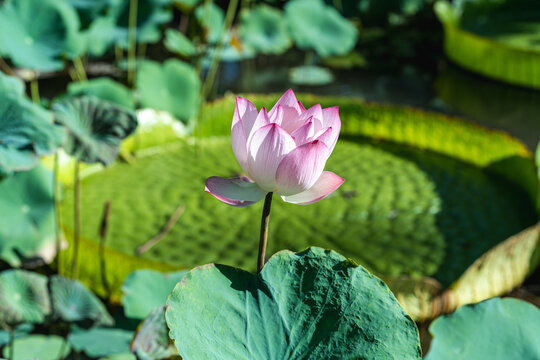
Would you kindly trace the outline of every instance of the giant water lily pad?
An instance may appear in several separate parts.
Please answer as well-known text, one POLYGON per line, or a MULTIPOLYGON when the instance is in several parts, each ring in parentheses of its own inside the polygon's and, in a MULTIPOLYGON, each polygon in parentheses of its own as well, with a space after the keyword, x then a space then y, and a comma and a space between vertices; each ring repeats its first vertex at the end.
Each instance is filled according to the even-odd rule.
POLYGON ((166 306, 159 306, 154 309, 150 313, 139 326, 137 331, 130 346, 132 353, 136 354, 139 359, 144 360, 151 360, 168 359, 172 356, 178 354, 169 337, 169 329, 166 322, 165 315, 166 306))
POLYGON ((483 359, 502 360, 509 359, 535 359, 540 358, 540 344, 537 337, 540 332, 540 310, 535 306, 524 301, 512 298, 493 298, 475 305, 462 306, 455 313, 437 318, 431 325, 429 329, 433 337, 429 352, 426 356, 426 360, 483 359))
POLYGON ((76 12, 66 1, 50 0, 20 0, 4 2, 0 7, 0 54, 9 57, 15 65, 41 71, 52 71, 64 68, 63 57, 71 58, 80 54, 84 49, 84 42, 79 32, 79 19, 76 12))
POLYGON ((320 56, 325 57, 336 55, 344 55, 351 51, 355 44, 357 39, 358 33, 354 25, 340 15, 338 11, 331 6, 325 5, 322 0, 291 0, 285 6, 285 15, 291 35, 298 47, 305 50, 312 49, 316 51, 320 56))
MULTIPOLYGON (((458 280, 475 261, 497 244, 507 244, 509 238, 539 221, 534 209, 539 184, 532 156, 521 143, 500 132, 487 132, 482 128, 438 115, 397 107, 374 105, 342 98, 322 98, 306 96, 302 100, 305 105, 322 103, 324 107, 339 105, 342 122, 342 135, 326 167, 348 180, 332 196, 316 204, 302 207, 274 200, 270 224, 269 254, 282 249, 301 250, 310 245, 336 249, 389 281, 397 292, 405 282, 409 285, 400 300, 419 299, 415 294, 422 294, 422 300, 407 310, 416 317, 431 317, 442 309, 432 309, 429 305, 439 292, 458 280), (389 280, 408 278, 397 285, 389 280)), ((208 176, 234 176, 241 171, 231 149, 228 136, 188 140, 139 151, 131 164, 117 163, 108 169, 83 179, 83 236, 88 244, 98 244, 96 233, 103 202, 111 198, 114 208, 109 221, 111 257, 115 262, 116 292, 136 261, 146 262, 138 268, 159 268, 164 265, 187 268, 214 261, 253 270, 256 264, 258 226, 262 204, 240 209, 225 206, 203 192, 204 182, 208 176), (133 257, 136 248, 157 234, 180 205, 186 209, 167 235, 157 244, 139 257, 133 257)), ((503 288, 486 286, 474 296, 453 293, 456 305, 461 301, 474 301, 503 292, 520 283, 533 266, 530 260, 538 239, 534 229, 512 240, 512 258, 498 255, 507 250, 497 249, 491 266, 483 266, 491 271, 469 276, 468 284, 503 284, 503 288), (514 271, 510 275, 500 261, 511 261, 514 271), (502 277, 508 279, 501 282, 494 280, 502 277)), ((234 109, 234 97, 229 97, 205 107, 198 134, 230 135, 230 123, 234 109)), ((81 272, 90 283, 98 284, 94 260, 81 263, 81 272)), ((73 200, 69 193, 63 206, 68 228, 72 214, 73 200)), ((273 105, 276 97, 254 97, 257 107, 273 105)))
POLYGON ((196 71, 191 65, 174 59, 170 59, 161 64, 156 62, 148 61, 143 62, 139 67, 137 71, 136 87, 139 93, 142 106, 168 111, 184 122, 186 122, 191 119, 197 114, 200 102, 200 80, 196 71))
POLYGON ((445 34, 445 52, 450 59, 459 65, 469 70, 494 79, 517 85, 538 89, 540 88, 540 40, 539 34, 540 26, 540 7, 537 1, 524 0, 502 1, 461 1, 451 4, 445 0, 440 0, 435 5, 436 13, 443 25, 445 34))
POLYGON ((54 258, 56 251, 56 227, 53 195, 54 191, 53 184, 53 174, 40 165, 29 171, 19 172, 0 182, 0 208, 2 212, 0 219, 0 258, 13 266, 19 266, 23 263, 29 264, 34 263, 38 264, 49 263, 54 258))
POLYGON ((64 139, 64 131, 58 126, 53 125, 52 118, 49 112, 34 104, 22 96, 20 84, 11 78, 4 77, 0 84, 0 178, 7 173, 18 171, 27 170, 35 166, 40 156, 54 152, 64 139))
POLYGON ((122 302, 125 314, 128 318, 143 319, 151 313, 156 307, 165 305, 167 298, 177 283, 183 278, 187 271, 182 271, 170 273, 162 273, 151 270, 140 270, 132 273, 127 277, 122 287, 123 295, 122 302))
POLYGON ((137 123, 135 113, 126 109, 94 97, 82 96, 64 100, 53 105, 55 120, 66 127, 68 131, 68 138, 64 148, 66 152, 84 162, 92 163, 97 162, 108 164, 116 159, 121 141, 135 130, 137 123))
POLYGON ((292 45, 292 41, 287 28, 287 24, 281 11, 272 7, 265 5, 260 5, 241 14, 241 21, 239 29, 239 33, 242 41, 242 46, 248 46, 257 52, 261 52, 265 54, 278 54, 282 53, 292 45))
MULTIPOLYGON (((49 336, 39 335, 33 335, 26 337, 14 340, 14 347, 13 351, 14 357, 10 360, 27 360, 31 359, 48 360, 60 360, 65 358, 69 354, 71 350, 62 337, 54 335, 49 336)), ((11 351, 9 344, 3 350, 3 355, 7 358, 9 358, 11 351)))
POLYGON ((391 292, 382 281, 337 253, 319 248, 312 248, 300 253, 285 251, 275 254, 268 262, 258 276, 239 269, 221 265, 205 265, 190 271, 182 282, 178 284, 169 298, 166 316, 171 335, 183 359, 296 359, 391 358, 397 356, 401 359, 421 359, 421 353, 417 327, 405 313, 391 292))
POLYGON ((93 324, 98 325, 113 325, 114 321, 101 301, 79 281, 68 279, 62 276, 53 276, 50 280, 50 285, 51 297, 53 305, 53 316, 67 322, 81 322, 87 320, 93 324))
POLYGON ((41 323, 50 312, 51 308, 50 301, 47 289, 47 279, 45 276, 32 272, 20 270, 7 270, 0 273, 0 323, 4 326, 6 325, 11 326, 26 322, 35 323, 41 323))

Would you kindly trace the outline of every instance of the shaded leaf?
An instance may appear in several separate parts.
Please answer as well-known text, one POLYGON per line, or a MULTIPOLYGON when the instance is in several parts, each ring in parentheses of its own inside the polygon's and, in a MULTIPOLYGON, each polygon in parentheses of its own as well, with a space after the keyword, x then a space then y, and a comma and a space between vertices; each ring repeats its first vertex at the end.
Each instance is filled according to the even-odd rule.
POLYGON ((156 307, 165 305, 168 297, 175 286, 184 276, 188 270, 169 273, 162 273, 152 270, 139 270, 133 272, 126 278, 122 287, 123 294, 122 301, 124 308, 125 315, 130 318, 143 319, 149 315, 156 307))
POLYGON ((106 165, 114 161, 117 157, 121 141, 135 130, 137 123, 135 113, 131 111, 95 97, 82 96, 68 99, 53 104, 55 120, 66 127, 68 132, 68 138, 64 148, 67 153, 74 156, 80 160, 88 163, 99 162, 106 165))
POLYGON ((128 353, 130 342, 133 336, 133 332, 119 329, 93 327, 89 330, 76 329, 71 332, 68 337, 68 341, 74 350, 78 351, 82 351, 87 355, 91 357, 100 357, 118 354, 128 353))
POLYGON ((2 216, 0 216, 0 258, 14 266, 19 266, 24 263, 28 266, 33 264, 38 265, 52 261, 56 253, 56 227, 54 207, 53 173, 38 165, 33 170, 16 173, 0 182, 0 209, 2 209, 2 216))
POLYGON ((287 25, 282 12, 279 10, 263 4, 255 7, 242 13, 238 32, 242 41, 242 46, 248 46, 257 52, 261 52, 265 54, 280 54, 292 46, 292 40, 288 32, 287 25))
POLYGON ((521 300, 510 298, 493 298, 477 304, 462 306, 452 314, 439 317, 430 325, 429 330, 433 337, 426 359, 430 360, 483 359, 499 360, 514 359, 535 359, 540 358, 540 343, 537 338, 540 333, 540 310, 533 305, 521 300))
POLYGON ((320 56, 325 57, 336 55, 343 55, 349 53, 355 45, 358 33, 354 25, 340 15, 338 11, 334 8, 324 4, 323 0, 291 0, 285 6, 285 16, 289 27, 290 33, 298 47, 303 50, 312 49, 316 51, 320 56))
POLYGON ((45 276, 32 272, 21 270, 7 270, 0 273, 0 323, 5 325, 12 326, 25 322, 36 323, 41 323, 50 312, 51 308, 47 287, 47 279, 45 276))
POLYGON ((390 358, 399 354, 399 359, 420 359, 421 353, 416 325, 405 313, 393 295, 382 281, 335 252, 318 248, 311 248, 301 253, 282 251, 272 257, 258 276, 239 269, 221 265, 205 265, 194 269, 178 284, 169 298, 166 316, 171 335, 183 359, 297 359, 390 358))
MULTIPOLYGON (((70 352, 70 348, 62 337, 54 335, 49 336, 39 335, 31 335, 27 337, 14 340, 14 358, 11 360, 28 360, 32 359, 47 360, 57 360, 64 359, 70 352)), ((9 345, 4 348, 3 353, 4 357, 8 357, 10 353, 10 347, 9 345)))
POLYGON ((23 81, 18 78, 14 76, 9 76, 0 71, 0 91, 5 94, 10 93, 14 95, 23 96, 25 91, 25 85, 23 81))
POLYGON ((72 96, 80 96, 85 95, 90 96, 94 96, 100 99, 105 100, 129 109, 135 109, 135 104, 131 92, 126 86, 109 78, 104 77, 102 78, 93 79, 83 82, 73 82, 68 84, 68 94, 72 96))
POLYGON ((176 117, 185 122, 195 117, 198 112, 200 100, 200 80, 197 73, 193 67, 180 61, 174 59, 170 59, 161 64, 151 61, 146 61, 141 64, 137 70, 136 86, 139 94, 142 106, 164 110, 171 113, 176 117))
POLYGON ((165 315, 165 306, 159 306, 154 309, 139 326, 131 344, 131 350, 133 354, 136 354, 138 359, 143 360, 154 360, 167 359, 172 356, 178 354, 169 337, 169 329, 166 322, 165 315))
POLYGON ((53 308, 53 316, 67 322, 81 322, 85 320, 89 320, 96 325, 113 325, 114 321, 101 301, 79 281, 68 279, 62 276, 57 275, 50 278, 50 285, 51 297, 53 308))

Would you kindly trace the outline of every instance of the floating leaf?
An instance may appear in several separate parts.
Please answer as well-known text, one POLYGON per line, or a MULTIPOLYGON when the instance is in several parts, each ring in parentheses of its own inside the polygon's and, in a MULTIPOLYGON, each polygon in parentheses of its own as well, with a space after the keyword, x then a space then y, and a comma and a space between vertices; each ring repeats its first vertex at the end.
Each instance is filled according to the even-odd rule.
POLYGON ((152 270, 139 270, 130 274, 126 279, 122 287, 123 294, 122 301, 124 308, 125 315, 130 318, 143 319, 155 308, 166 304, 167 298, 177 283, 183 278, 187 271, 181 271, 169 273, 162 273, 152 270))
POLYGON ((337 253, 319 248, 310 248, 303 252, 297 253, 282 251, 272 256, 258 276, 233 267, 212 264, 199 267, 189 272, 181 283, 177 285, 169 298, 166 316, 171 335, 183 359, 278 359, 297 358, 328 359, 361 358, 369 359, 380 358, 420 359, 421 353, 416 325, 403 310, 391 292, 382 281, 337 253))
MULTIPOLYGON (((32 359, 47 360, 57 360, 64 359, 69 354, 71 350, 70 348, 62 337, 54 335, 49 336, 39 335, 31 335, 27 337, 14 340, 14 356, 12 360, 28 360, 32 359)), ((8 358, 11 350, 9 345, 3 349, 3 355, 8 358)))
POLYGON ((313 49, 322 57, 326 57, 334 55, 344 55, 351 51, 355 44, 357 39, 358 33, 354 25, 340 15, 338 11, 334 8, 324 4, 323 0, 291 0, 285 6, 285 14, 290 32, 296 44, 302 50, 313 49))
POLYGON ((51 308, 47 287, 47 279, 45 276, 32 272, 21 270, 7 270, 0 273, 0 323, 11 326, 26 322, 35 323, 41 323, 50 312, 51 308))
POLYGON ((197 73, 193 67, 175 59, 170 59, 161 64, 151 61, 146 61, 141 64, 137 71, 136 86, 139 93, 142 106, 168 111, 181 120, 185 122, 195 117, 198 112, 200 100, 200 80, 197 73))
POLYGON ((137 355, 137 358, 144 360, 154 360, 167 359, 174 355, 178 354, 169 337, 169 329, 166 322, 165 315, 165 306, 158 306, 149 314, 139 327, 135 335, 131 344, 131 349, 132 353, 137 355))
POLYGON ((324 85, 333 82, 334 78, 331 72, 327 69, 322 67, 314 66, 298 66, 290 69, 289 76, 290 81, 295 84, 300 85, 324 85))
POLYGON ((67 322, 81 322, 85 320, 89 320, 96 325, 113 325, 114 321, 101 301, 79 281, 68 279, 62 276, 52 276, 50 279, 50 289, 53 308, 53 316, 67 322))
POLYGON ((265 54, 280 54, 291 47, 292 43, 283 14, 280 10, 274 8, 263 4, 242 13, 240 23, 239 32, 242 42, 242 46, 249 46, 257 52, 261 52, 265 54))
POLYGON ((81 96, 83 97, 70 98, 54 104, 53 109, 56 121, 66 127, 68 131, 68 139, 64 147, 65 151, 82 161, 90 163, 99 162, 106 165, 114 161, 117 157, 121 140, 133 132, 137 125, 135 113, 126 109, 94 97, 81 96))
POLYGON ((52 71, 62 69, 64 65, 63 57, 71 58, 80 54, 84 49, 85 44, 79 32, 79 20, 76 12, 67 2, 55 0, 19 0, 4 2, 0 7, 0 54, 9 57, 15 65, 41 71, 52 71))
POLYGON ((202 25, 206 30, 206 41, 209 43, 214 44, 218 42, 220 37, 224 22, 224 13, 222 9, 217 5, 213 2, 208 2, 208 5, 201 6, 196 9, 195 14, 196 18, 202 25))
POLYGON ((195 47, 191 41, 180 32, 176 30, 172 29, 167 29, 165 32, 165 40, 164 44, 169 51, 180 55, 186 57, 190 57, 196 55, 197 51, 195 47))
POLYGON ((533 305, 521 300, 510 298, 493 298, 477 304, 462 306, 452 314, 437 318, 430 326, 429 330, 433 337, 426 359, 430 360, 477 359, 503 360, 510 359, 535 359, 540 358, 540 343, 537 338, 540 333, 540 310, 533 305))
POLYGON ((129 351, 130 342, 133 336, 133 332, 119 329, 94 327, 89 330, 85 330, 77 328, 70 333, 67 340, 74 350, 78 351, 82 351, 87 355, 91 357, 100 357, 118 354, 128 353, 129 351))
POLYGON ((134 101, 131 92, 128 88, 121 84, 112 80, 112 79, 104 77, 105 78, 98 78, 83 82, 73 82, 68 85, 68 94, 72 96, 81 96, 83 95, 94 96, 100 99, 105 100, 129 109, 134 109, 135 107, 134 101))
POLYGON ((14 95, 23 96, 25 91, 25 86, 24 82, 17 77, 13 76, 9 76, 0 71, 0 92, 5 94, 10 93, 14 95))
POLYGON ((53 124, 51 114, 16 93, 21 89, 17 89, 18 85, 10 81, 12 90, 0 88, 0 175, 17 171, 27 170, 35 166, 40 156, 54 152, 64 139, 64 132, 62 128, 53 124))
POLYGON ((53 174, 39 165, 32 170, 16 173, 0 182, 0 209, 2 209, 2 216, 0 216, 0 258, 14 266, 19 266, 23 263, 39 265, 52 261, 56 253, 56 228, 53 193, 53 174))

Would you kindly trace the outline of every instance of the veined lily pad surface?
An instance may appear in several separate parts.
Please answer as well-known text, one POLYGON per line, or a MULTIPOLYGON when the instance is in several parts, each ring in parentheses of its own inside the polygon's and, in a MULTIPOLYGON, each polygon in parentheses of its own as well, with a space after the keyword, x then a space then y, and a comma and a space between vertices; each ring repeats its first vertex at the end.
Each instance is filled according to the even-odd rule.
MULTIPOLYGON (((343 176, 347 180, 334 195, 316 204, 304 207, 273 201, 268 254, 284 249, 301 250, 311 245, 335 249, 386 279, 407 276, 416 287, 418 279, 429 279, 430 290, 436 293, 458 280, 468 267, 491 248, 537 222, 539 218, 534 209, 538 182, 531 154, 518 142, 501 133, 485 133, 483 129, 451 121, 441 116, 399 108, 369 105, 344 99, 304 97, 303 104, 321 103, 325 106, 339 105, 343 128, 341 137, 325 168, 343 176), (391 142, 375 140, 389 138, 394 133, 397 137, 391 142), (461 143, 465 138, 470 145, 466 147, 461 143), (509 173, 508 179, 498 174, 509 173)), ((132 165, 117 163, 110 168, 83 179, 83 235, 89 243, 96 240, 100 210, 106 200, 112 199, 113 205, 110 220, 110 246, 115 249, 113 259, 122 251, 132 262, 135 249, 158 233, 180 205, 186 210, 165 238, 138 258, 159 269, 165 264, 179 268, 189 268, 213 261, 250 270, 255 268, 261 204, 242 209, 232 208, 219 203, 203 192, 204 181, 209 175, 236 176, 241 170, 232 152, 229 136, 182 141, 139 151, 132 165)), ((228 98, 205 108, 200 134, 229 134, 235 99, 228 98)), ((70 220, 73 203, 69 193, 63 205, 66 221, 70 220)), ((118 266, 113 276, 120 284, 130 271, 118 266)), ((261 97, 256 106, 268 106, 276 99, 261 97)), ((93 265, 88 262, 86 276, 93 279, 93 265)), ((524 275, 520 272, 515 281, 522 281, 524 275)))
POLYGON ((209 264, 191 270, 182 282, 177 285, 169 298, 166 316, 172 338, 183 359, 236 359, 240 360, 257 359, 375 359, 392 358, 398 354, 400 359, 421 359, 421 352, 416 325, 405 313, 391 292, 382 281, 335 252, 318 248, 311 248, 297 254, 286 250, 273 255, 258 276, 239 269, 221 265, 209 264))

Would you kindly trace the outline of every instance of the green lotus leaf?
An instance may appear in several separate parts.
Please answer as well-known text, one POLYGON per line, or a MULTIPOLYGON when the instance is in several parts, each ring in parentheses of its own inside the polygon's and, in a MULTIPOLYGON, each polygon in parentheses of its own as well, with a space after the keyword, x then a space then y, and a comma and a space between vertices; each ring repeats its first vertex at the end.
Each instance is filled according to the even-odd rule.
MULTIPOLYGON (((14 338, 17 339, 22 337, 26 337, 32 332, 34 328, 33 324, 29 323, 24 323, 15 327, 14 332, 14 338)), ((1 347, 9 343, 11 335, 10 331, 2 330, 0 330, 0 347, 1 347)))
POLYGON ((62 128, 53 124, 51 114, 15 92, 21 89, 10 80, 12 92, 7 88, 0 88, 0 134, 0 175, 17 171, 28 170, 36 164, 40 156, 54 152, 64 139, 64 132, 62 128))
POLYGON ((538 2, 527 0, 499 1, 459 1, 454 4, 441 0, 436 3, 434 9, 439 19, 443 24, 445 36, 444 47, 446 55, 457 64, 469 70, 490 78, 516 85, 540 89, 540 43, 537 38, 540 30, 540 9, 538 2))
POLYGON ((185 35, 178 31, 173 29, 167 29, 165 32, 165 40, 164 44, 169 51, 180 55, 185 57, 189 57, 193 56, 197 54, 197 50, 193 44, 185 35))
POLYGON ((336 55, 343 55, 349 53, 353 48, 356 42, 358 32, 353 24, 341 16, 335 8, 324 4, 323 0, 291 0, 285 6, 285 15, 289 28, 290 33, 298 47, 303 50, 312 49, 316 51, 320 56, 325 57, 336 55))
POLYGON ((68 85, 68 95, 73 96, 80 96, 85 95, 90 96, 94 96, 100 99, 105 100, 129 109, 135 109, 135 103, 131 91, 125 86, 109 78, 104 77, 90 80, 85 82, 73 82, 68 85))
POLYGON ((53 316, 67 322, 81 322, 87 320, 96 325, 113 325, 114 321, 101 301, 79 281, 68 279, 62 276, 51 276, 49 285, 53 307, 53 316))
POLYGON ((430 326, 429 330, 433 337, 426 360, 465 359, 488 359, 495 360, 518 359, 535 359, 540 358, 540 343, 537 338, 540 331, 540 310, 533 305, 524 301, 512 298, 493 298, 477 304, 462 306, 452 314, 437 318, 430 326))
POLYGON ((166 304, 167 298, 177 283, 183 278, 187 271, 181 271, 169 273, 162 273, 152 270, 139 270, 130 274, 126 279, 122 287, 123 294, 122 301, 124 308, 125 315, 130 318, 143 319, 155 308, 166 304))
POLYGON ((0 54, 10 58, 15 65, 40 71, 52 71, 64 68, 63 57, 71 58, 79 55, 84 49, 84 41, 78 31, 80 24, 76 11, 65 1, 53 0, 20 0, 4 2, 0 7, 0 54))
POLYGON ((35 265, 41 265, 52 261, 56 253, 56 228, 53 193, 53 174, 39 165, 29 171, 15 173, 4 180, 0 182, 0 208, 3 209, 0 219, 0 258, 14 266, 19 266, 23 263, 28 266, 35 265))
POLYGON ((331 359, 358 358, 372 359, 379 358, 421 359, 421 353, 417 328, 382 281, 337 253, 319 248, 311 248, 301 253, 282 251, 272 256, 258 276, 239 269, 222 265, 205 265, 190 271, 169 297, 166 315, 171 335, 183 359, 285 359, 290 358, 331 359))
POLYGON ((139 94, 142 106, 163 110, 171 113, 176 117, 186 123, 197 115, 200 101, 200 92, 201 84, 197 73, 193 67, 183 62, 174 59, 170 59, 161 64, 151 61, 145 61, 137 69, 136 87, 139 94))
POLYGON ((195 15, 197 19, 202 25, 206 32, 205 37, 207 42, 211 44, 216 44, 219 40, 224 23, 224 11, 217 5, 213 2, 208 2, 208 5, 198 7, 195 11, 195 15))
POLYGON ((143 360, 150 360, 169 359, 170 357, 178 354, 169 337, 169 329, 166 322, 165 315, 165 306, 158 306, 153 310, 139 326, 131 344, 131 350, 133 354, 136 354, 138 359, 143 360))
POLYGON ((130 343, 133 336, 133 332, 125 330, 113 328, 106 328, 94 327, 88 330, 84 330, 76 327, 68 336, 68 342, 74 350, 81 352, 82 350, 88 357, 101 357, 129 352, 130 343))
POLYGON ((324 85, 333 82, 334 78, 331 72, 327 69, 322 67, 314 66, 298 66, 290 69, 289 73, 289 77, 290 81, 294 84, 301 85, 324 85))
POLYGON ((268 54, 281 54, 292 46, 292 40, 288 32, 287 24, 281 11, 275 8, 265 5, 259 5, 252 9, 242 12, 239 29, 239 34, 242 41, 242 46, 249 46, 257 52, 268 54))
MULTIPOLYGON (((14 340, 14 357, 10 360, 27 360, 31 359, 48 360, 60 360, 65 358, 69 354, 71 350, 70 348, 62 337, 54 335, 47 336, 41 335, 30 335, 30 336, 14 340)), ((8 358, 11 351, 9 344, 3 350, 3 356, 8 358)))
POLYGON ((5 94, 8 93, 19 96, 23 96, 25 91, 25 85, 23 81, 18 78, 14 76, 9 76, 0 71, 0 92, 5 94))
MULTIPOLYGON (((246 59, 251 59, 255 57, 257 53, 251 48, 246 46, 239 48, 233 45, 228 41, 226 41, 220 53, 219 58, 220 62, 237 62, 246 59)), ((204 68, 208 69, 211 65, 216 49, 215 47, 209 47, 203 59, 202 63, 204 68)))
POLYGON ((136 117, 134 112, 95 97, 82 96, 66 99, 53 105, 53 110, 56 122, 66 127, 68 132, 68 138, 64 148, 66 152, 84 162, 90 163, 99 162, 106 165, 114 161, 117 157, 121 141, 135 130, 137 123, 136 117))
POLYGON ((84 31, 89 28, 93 21, 104 15, 108 8, 110 0, 67 0, 70 5, 75 8, 81 22, 81 27, 84 31))
POLYGON ((51 306, 47 288, 47 279, 45 276, 32 272, 21 270, 7 270, 0 273, 0 323, 4 325, 13 326, 18 324, 27 322, 32 323, 42 323, 47 315, 51 312, 51 306))

